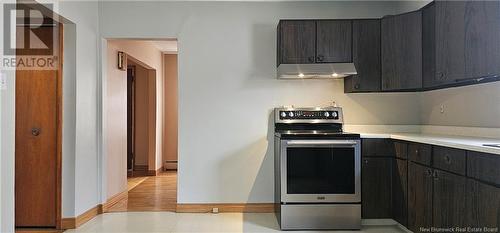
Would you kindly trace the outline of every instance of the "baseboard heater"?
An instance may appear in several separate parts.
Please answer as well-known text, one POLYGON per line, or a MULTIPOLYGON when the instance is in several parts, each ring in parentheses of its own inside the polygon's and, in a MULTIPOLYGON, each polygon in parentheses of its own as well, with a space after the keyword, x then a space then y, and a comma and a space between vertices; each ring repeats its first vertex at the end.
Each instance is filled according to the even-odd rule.
POLYGON ((177 160, 167 160, 165 163, 165 170, 177 170, 177 160))

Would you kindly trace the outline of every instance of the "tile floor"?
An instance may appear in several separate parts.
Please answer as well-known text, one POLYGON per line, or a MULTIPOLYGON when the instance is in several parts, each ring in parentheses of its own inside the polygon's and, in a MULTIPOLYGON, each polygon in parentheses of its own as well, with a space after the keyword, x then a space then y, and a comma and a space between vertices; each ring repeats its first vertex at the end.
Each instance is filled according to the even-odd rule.
MULTIPOLYGON (((212 233, 219 232, 232 233, 249 232, 256 233, 279 232, 279 228, 274 214, 250 213, 252 214, 231 213, 209 214, 196 214, 165 212, 124 212, 122 213, 108 213, 98 216, 77 229, 65 231, 68 233, 85 233, 89 232, 96 233, 117 233, 160 232, 170 232, 174 233, 181 232, 199 232, 212 233)), ((362 230, 352 232, 365 233, 404 233, 405 231, 394 225, 395 226, 364 226, 362 230)), ((341 233, 347 231, 331 231, 335 233, 341 233)), ((297 233, 301 231, 293 231, 293 233, 297 233)), ((306 231, 310 233, 316 231, 306 231)), ((325 233, 329 231, 319 231, 325 233)))

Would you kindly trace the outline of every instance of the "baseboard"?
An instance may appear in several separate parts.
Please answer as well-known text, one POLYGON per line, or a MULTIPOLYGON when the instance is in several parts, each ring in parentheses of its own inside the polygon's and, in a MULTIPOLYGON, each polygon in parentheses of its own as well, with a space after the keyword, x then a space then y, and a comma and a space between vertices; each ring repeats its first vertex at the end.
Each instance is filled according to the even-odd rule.
POLYGON ((176 212, 183 213, 205 213, 212 212, 213 208, 218 208, 218 211, 222 213, 226 212, 227 213, 275 213, 275 207, 274 203, 215 203, 211 203, 209 204, 177 204, 176 212))
POLYGON ((148 174, 146 175, 151 176, 156 176, 160 174, 163 170, 163 166, 161 167, 156 170, 148 170, 148 174))
POLYGON ((107 202, 102 205, 102 210, 103 212, 107 212, 108 209, 112 206, 124 199, 127 199, 128 197, 128 190, 125 190, 113 196, 106 201, 107 202))
POLYGON ((61 228, 64 229, 74 229, 80 226, 94 218, 96 216, 103 213, 103 206, 100 204, 93 208, 83 213, 75 218, 63 218, 61 224, 61 228))
POLYGON ((148 165, 134 165, 134 169, 132 170, 137 171, 147 171, 148 169, 148 165))

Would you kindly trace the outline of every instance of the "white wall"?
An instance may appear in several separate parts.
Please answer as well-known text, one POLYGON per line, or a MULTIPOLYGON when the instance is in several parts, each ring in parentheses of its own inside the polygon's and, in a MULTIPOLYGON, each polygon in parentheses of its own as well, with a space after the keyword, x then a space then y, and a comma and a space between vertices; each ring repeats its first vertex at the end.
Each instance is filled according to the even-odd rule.
POLYGON ((333 100, 344 107, 347 124, 419 124, 418 94, 407 93, 397 94, 367 94, 349 95, 343 94, 343 81, 317 80, 302 80, 288 81, 275 79, 276 41, 276 26, 279 18, 340 18, 377 17, 394 12, 393 3, 388 2, 177 2, 101 2, 100 29, 103 37, 144 38, 179 38, 179 186, 178 199, 179 203, 234 202, 272 202, 273 192, 272 140, 270 115, 273 108, 285 104, 313 106, 324 105, 333 100))
POLYGON ((106 117, 107 127, 106 136, 108 145, 106 153, 107 159, 106 167, 107 169, 106 175, 107 183, 107 199, 127 189, 127 71, 119 70, 117 66, 117 55, 120 48, 115 43, 109 42, 107 48, 108 55, 107 60, 107 93, 104 94, 107 96, 107 119, 106 117))
MULTIPOLYGON (((94 207, 100 202, 99 194, 100 190, 99 183, 99 173, 98 168, 101 164, 98 160, 97 133, 97 95, 98 53, 98 3, 89 1, 82 2, 64 1, 59 4, 59 13, 76 24, 76 110, 76 120, 75 129, 76 133, 74 158, 75 168, 74 213, 68 212, 63 212, 63 217, 70 217, 77 216, 94 207)), ((63 206, 72 200, 68 197, 63 196, 63 206)))
POLYGON ((495 82, 476 85, 438 90, 421 93, 421 118, 422 124, 429 125, 461 126, 495 128, 500 128, 500 121, 498 116, 500 116, 500 82, 495 82), (440 111, 443 106, 443 112, 440 111))

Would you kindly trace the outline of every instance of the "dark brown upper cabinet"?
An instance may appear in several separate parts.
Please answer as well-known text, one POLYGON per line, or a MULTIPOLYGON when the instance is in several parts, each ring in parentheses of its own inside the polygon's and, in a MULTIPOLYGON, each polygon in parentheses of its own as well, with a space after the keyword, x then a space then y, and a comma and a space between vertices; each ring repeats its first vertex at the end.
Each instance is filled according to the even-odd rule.
POLYGON ((463 85, 496 80, 495 76, 500 75, 500 2, 496 1, 436 1, 423 8, 423 89, 432 89, 463 85))
POLYGON ((282 64, 306 64, 315 62, 316 47, 315 45, 316 41, 315 37, 316 33, 316 22, 309 20, 282 20, 278 26, 278 61, 277 65, 282 64))
POLYGON ((420 11, 416 11, 400 15, 383 17, 381 24, 381 39, 382 45, 381 49, 382 63, 382 91, 417 90, 422 87, 422 15, 420 11))
POLYGON ((281 64, 299 64, 322 63, 345 63, 352 62, 352 20, 280 20, 278 27, 278 56, 277 67, 281 64))
POLYGON ((380 19, 362 19, 358 20, 353 20, 352 25, 352 57, 358 74, 344 78, 344 92, 348 93, 363 92, 376 92, 381 90, 381 57, 380 53, 381 43, 380 19))
POLYGON ((352 20, 322 20, 316 22, 317 29, 316 40, 316 56, 316 63, 347 63, 352 61, 352 20))

